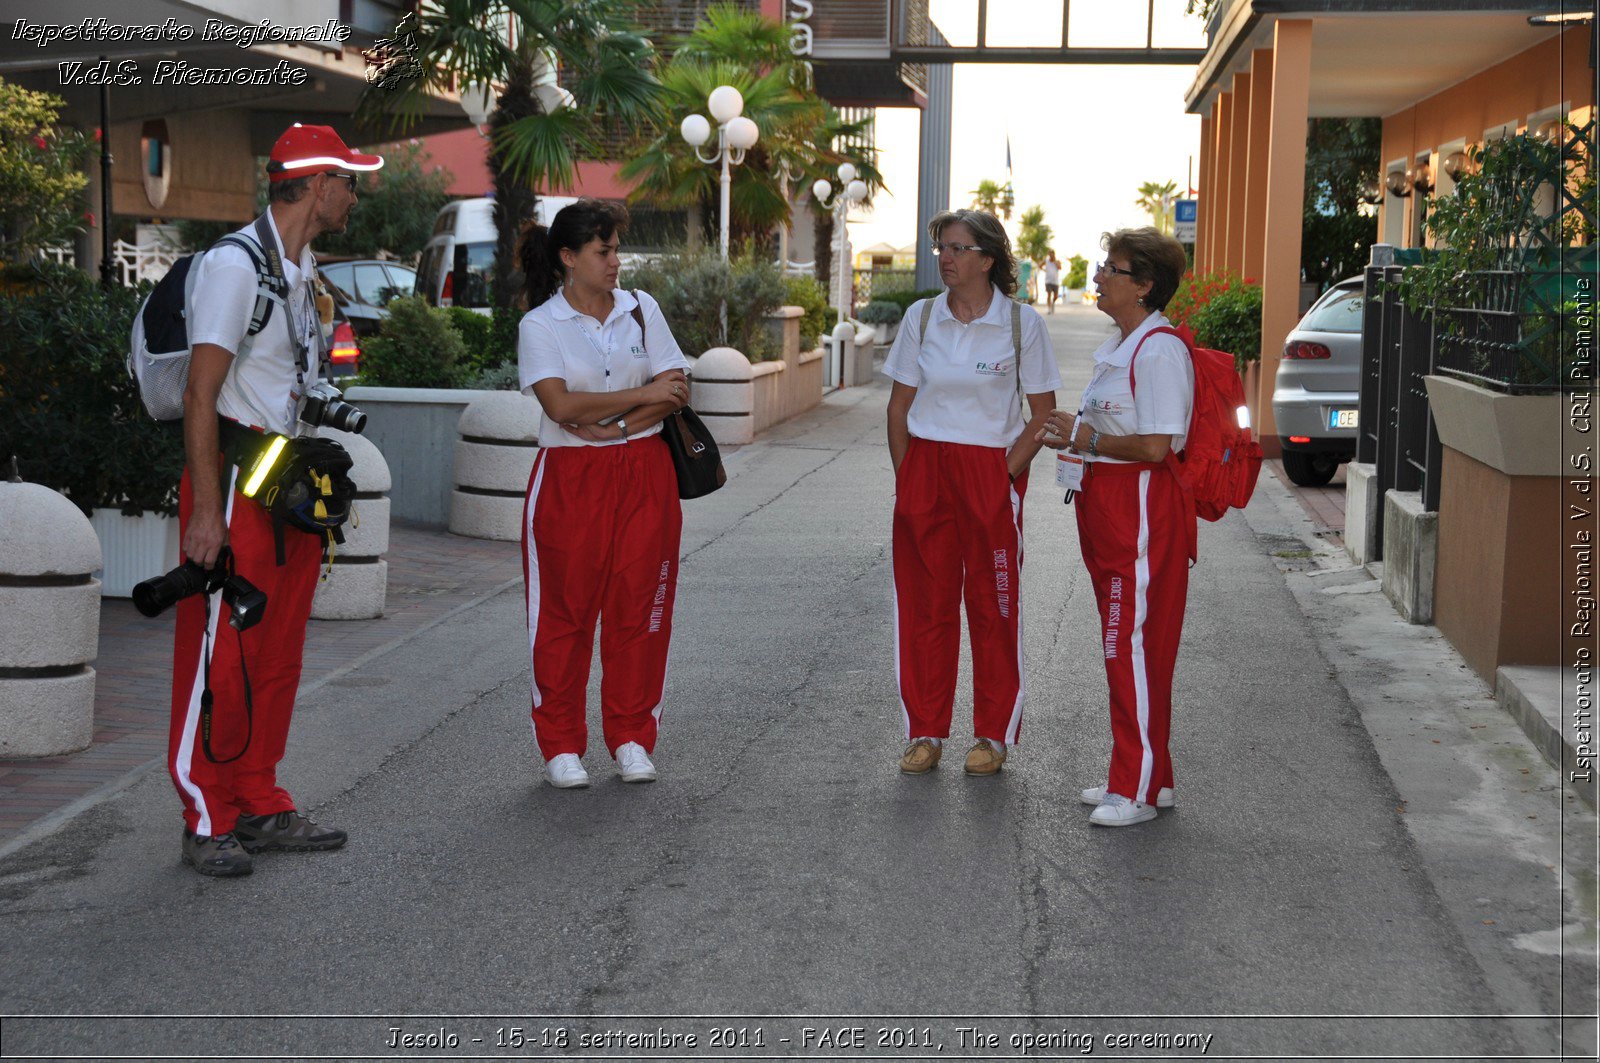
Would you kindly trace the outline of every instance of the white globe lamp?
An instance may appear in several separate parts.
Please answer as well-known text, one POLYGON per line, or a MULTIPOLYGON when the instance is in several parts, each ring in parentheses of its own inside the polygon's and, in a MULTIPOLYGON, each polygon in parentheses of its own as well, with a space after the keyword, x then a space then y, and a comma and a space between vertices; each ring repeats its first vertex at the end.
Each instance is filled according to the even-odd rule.
POLYGON ((855 166, 849 162, 845 162, 839 166, 837 172, 842 184, 847 185, 857 177, 857 170, 855 166))
POLYGON ((741 93, 735 87, 724 85, 713 90, 708 97, 708 108, 714 121, 723 126, 742 114, 743 100, 741 93))
POLYGON ((711 134, 711 126, 709 122, 704 116, 697 114, 691 114, 684 119, 680 126, 680 132, 684 140, 692 146, 699 147, 707 142, 711 134))
POLYGON ((759 129, 755 122, 748 118, 741 115, 732 119, 728 124, 728 142, 731 147, 737 150, 747 150, 755 145, 759 137, 759 129))

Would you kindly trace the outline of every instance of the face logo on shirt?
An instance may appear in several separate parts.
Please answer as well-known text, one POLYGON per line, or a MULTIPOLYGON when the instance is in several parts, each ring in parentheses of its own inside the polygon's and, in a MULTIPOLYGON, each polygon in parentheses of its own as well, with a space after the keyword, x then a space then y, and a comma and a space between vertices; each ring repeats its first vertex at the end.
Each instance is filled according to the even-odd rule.
POLYGON ((1104 399, 1091 399, 1088 403, 1089 408, 1103 413, 1116 414, 1122 412, 1122 407, 1120 403, 1104 399))
POLYGON ((991 376, 1003 376, 1008 374, 1010 370, 1009 361, 1004 360, 996 362, 977 362, 974 368, 974 372, 980 375, 991 376))
POLYGON ((648 358, 648 353, 644 347, 635 345, 630 347, 629 351, 632 357, 636 359, 644 359, 648 358))

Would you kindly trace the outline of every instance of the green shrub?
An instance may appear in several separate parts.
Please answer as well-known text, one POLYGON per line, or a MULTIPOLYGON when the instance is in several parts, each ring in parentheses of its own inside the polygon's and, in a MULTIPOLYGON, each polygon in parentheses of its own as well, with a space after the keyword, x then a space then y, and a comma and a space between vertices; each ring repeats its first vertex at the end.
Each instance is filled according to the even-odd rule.
POLYGON ((896 303, 883 299, 875 299, 862 308, 859 314, 859 319, 864 323, 876 325, 897 325, 903 316, 904 309, 896 303))
POLYGON ((468 375, 496 367, 505 360, 505 354, 494 349, 494 324, 491 317, 463 307, 451 307, 446 309, 450 322, 461 337, 463 354, 457 370, 468 375))
POLYGON ((935 297, 943 292, 943 288, 930 289, 913 291, 884 293, 872 301, 882 301, 895 303, 904 312, 914 303, 922 299, 935 297))
POLYGON ((1174 324, 1186 326, 1192 331, 1199 346, 1231 353, 1241 371, 1247 363, 1259 360, 1261 349, 1261 324, 1262 288, 1251 278, 1241 278, 1231 271, 1218 271, 1197 277, 1192 272, 1185 274, 1166 309, 1166 315, 1174 324))
POLYGON ((767 315, 785 302, 786 288, 776 265, 761 256, 745 255, 726 263, 715 250, 695 252, 682 251, 636 267, 622 277, 621 287, 645 290, 657 299, 672 333, 685 354, 693 358, 714 347, 728 345, 741 351, 752 363, 781 357, 780 343, 767 323, 767 315), (719 311, 725 301, 727 308, 727 332, 724 338, 719 311))
POLYGON ((1066 289, 1086 289, 1088 278, 1088 260, 1082 256, 1075 254, 1069 258, 1065 285, 1066 289))
POLYGON ((811 276, 786 276, 785 280, 786 304, 800 307, 805 312, 800 325, 800 348, 808 351, 816 348, 826 327, 826 311, 828 307, 828 297, 826 289, 811 276))
POLYGON ((519 367, 517 361, 509 360, 491 368, 481 370, 469 380, 466 386, 474 389, 520 391, 519 367))
POLYGON ((373 386, 447 388, 459 386, 467 353, 463 340, 447 311, 430 307, 420 295, 394 299, 388 306, 389 313, 380 326, 379 334, 363 344, 360 383, 373 386))
POLYGON ((183 459, 181 433, 158 425, 146 412, 125 366, 132 320, 150 286, 104 288, 76 268, 40 265, 8 271, 0 297, 0 387, 0 463, 16 454, 22 478, 62 492, 84 511, 114 505, 128 512, 175 513, 183 459))
POLYGON ((837 309, 831 306, 824 308, 824 323, 823 334, 831 334, 832 330, 838 323, 839 317, 837 309))

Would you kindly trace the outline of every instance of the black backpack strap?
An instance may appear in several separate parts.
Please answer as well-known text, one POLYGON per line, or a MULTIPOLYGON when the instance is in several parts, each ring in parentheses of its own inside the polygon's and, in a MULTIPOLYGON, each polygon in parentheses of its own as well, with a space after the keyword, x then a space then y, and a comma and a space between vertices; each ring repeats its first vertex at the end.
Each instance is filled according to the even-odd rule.
POLYGON ((253 336, 262 332, 270 320, 274 301, 285 302, 286 294, 275 285, 265 256, 259 246, 247 237, 236 233, 229 233, 212 245, 212 250, 224 244, 240 248, 247 254, 257 273, 258 292, 246 336, 253 336))
MULTIPOLYGON (((273 290, 279 293, 284 300, 286 329, 295 358, 298 373, 297 384, 300 390, 304 390, 304 376, 309 371, 308 348, 301 343, 288 308, 289 288, 280 251, 265 212, 254 221, 254 229, 269 268, 273 290)), ((320 337, 320 322, 317 330, 320 337)))

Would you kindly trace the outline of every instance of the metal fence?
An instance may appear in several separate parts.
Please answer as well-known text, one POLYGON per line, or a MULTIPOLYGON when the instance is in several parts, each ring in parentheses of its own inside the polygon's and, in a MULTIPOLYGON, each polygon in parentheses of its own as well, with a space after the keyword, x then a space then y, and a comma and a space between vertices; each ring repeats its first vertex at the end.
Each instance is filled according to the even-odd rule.
POLYGON ((857 305, 863 305, 876 297, 887 294, 909 292, 915 290, 915 269, 855 269, 854 273, 855 295, 857 305))

